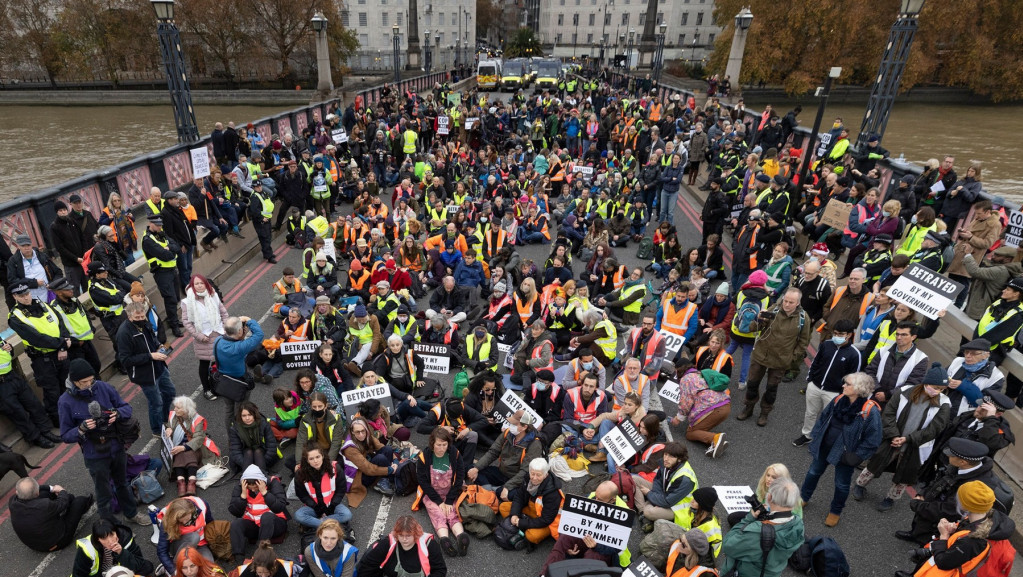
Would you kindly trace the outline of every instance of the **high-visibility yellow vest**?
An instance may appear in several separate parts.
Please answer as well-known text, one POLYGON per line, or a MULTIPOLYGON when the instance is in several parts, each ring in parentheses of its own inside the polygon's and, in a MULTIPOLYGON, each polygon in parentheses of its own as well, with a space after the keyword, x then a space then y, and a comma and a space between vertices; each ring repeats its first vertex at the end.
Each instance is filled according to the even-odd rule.
MULTIPOLYGON (((168 261, 161 260, 155 257, 151 257, 147 255, 147 261, 151 268, 155 265, 161 268, 172 268, 176 267, 176 259, 168 261)), ((162 242, 155 236, 150 234, 147 231, 147 236, 153 240, 158 245, 165 249, 170 250, 170 245, 169 240, 165 238, 162 242)))
MULTIPOLYGON (((54 338, 59 338, 60 334, 59 317, 49 305, 39 302, 46 313, 42 316, 28 316, 21 307, 16 306, 12 314, 17 317, 23 322, 29 325, 42 335, 48 336, 54 338)), ((36 348, 25 341, 25 346, 43 353, 53 352, 58 349, 46 348, 36 348)))
POLYGON ((403 152, 407 154, 412 154, 416 152, 416 142, 418 137, 415 131, 408 129, 403 135, 404 143, 403 148, 403 152))
POLYGON ((359 344, 363 344, 371 342, 373 338, 373 334, 371 326, 368 321, 361 329, 355 328, 354 322, 348 325, 349 334, 358 340, 359 344))
POLYGON ((94 332, 86 312, 82 308, 76 304, 76 308, 75 313, 67 314, 59 304, 55 304, 53 308, 64 320, 69 329, 72 337, 80 341, 88 341, 94 339, 94 332))
POLYGON ((274 202, 267 197, 263 197, 260 193, 254 191, 251 196, 255 198, 256 202, 258 202, 261 208, 261 217, 268 220, 272 218, 274 209, 274 202))
MULTIPOLYGON (((91 278, 88 283, 88 292, 90 292, 94 289, 108 293, 111 295, 115 295, 120 291, 115 287, 109 287, 98 283, 94 283, 91 278)), ((123 309, 123 305, 119 304, 108 306, 102 306, 93 301, 93 305, 96 310, 104 313, 118 315, 123 309)))
POLYGON ((611 360, 616 358, 617 332, 613 323, 609 320, 605 319, 597 323, 594 327, 595 331, 603 327, 605 329, 608 336, 603 338, 597 339, 596 343, 602 351, 607 359, 611 360))
POLYGON ((473 358, 472 356, 476 346, 476 339, 475 334, 471 332, 466 338, 466 353, 470 360, 474 360, 479 361, 489 359, 492 343, 493 345, 493 336, 489 334, 487 335, 480 346, 478 358, 473 358))
POLYGON ((637 292, 641 292, 643 296, 628 304, 624 308, 625 311, 639 314, 638 313, 642 310, 646 293, 646 285, 641 282, 634 285, 623 289, 620 295, 620 299, 624 300, 637 292))
POLYGON ((9 352, 4 349, 0 348, 0 375, 5 375, 9 373, 12 369, 12 356, 9 352))

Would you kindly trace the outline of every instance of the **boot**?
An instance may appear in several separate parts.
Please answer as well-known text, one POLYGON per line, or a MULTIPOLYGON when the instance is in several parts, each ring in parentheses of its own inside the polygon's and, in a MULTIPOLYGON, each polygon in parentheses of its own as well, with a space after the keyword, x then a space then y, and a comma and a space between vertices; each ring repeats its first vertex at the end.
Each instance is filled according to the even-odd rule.
POLYGON ((756 400, 751 401, 747 400, 743 409, 741 413, 736 416, 736 419, 742 421, 749 419, 752 415, 754 411, 756 404, 756 400))
POLYGON ((178 477, 176 481, 178 497, 185 496, 187 493, 186 482, 183 477, 178 477))
POLYGON ((190 477, 187 482, 187 486, 186 495, 193 496, 196 494, 197 488, 197 481, 195 477, 190 477))
POLYGON ((759 416, 757 420, 757 425, 763 427, 767 425, 769 413, 773 410, 773 405, 767 405, 761 402, 761 410, 759 416))

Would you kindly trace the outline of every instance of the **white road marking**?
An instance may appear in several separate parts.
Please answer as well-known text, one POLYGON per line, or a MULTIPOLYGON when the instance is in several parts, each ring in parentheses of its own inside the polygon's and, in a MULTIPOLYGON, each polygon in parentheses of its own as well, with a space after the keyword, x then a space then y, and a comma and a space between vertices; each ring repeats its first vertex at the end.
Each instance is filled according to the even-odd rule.
POLYGON ((383 535, 387 532, 386 527, 389 515, 389 511, 394 497, 386 495, 382 497, 380 506, 378 510, 377 516, 367 543, 372 544, 383 535))

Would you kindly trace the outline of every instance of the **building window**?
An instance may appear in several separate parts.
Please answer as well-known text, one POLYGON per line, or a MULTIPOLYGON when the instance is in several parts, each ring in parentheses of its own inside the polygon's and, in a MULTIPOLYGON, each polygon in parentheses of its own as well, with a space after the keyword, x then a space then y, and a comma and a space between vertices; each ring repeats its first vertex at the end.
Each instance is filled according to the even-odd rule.
POLYGON ((660 11, 657 15, 656 20, 656 24, 659 25, 663 23, 664 21, 664 13, 660 11))
POLYGON ((589 26, 594 26, 595 24, 595 14, 592 14, 592 12, 589 16, 589 26))
POLYGON ((369 24, 368 23, 367 13, 363 12, 362 12, 358 14, 359 26, 361 27, 365 27, 369 24))
POLYGON ((629 23, 629 13, 623 13, 622 15, 622 19, 621 24, 626 27, 629 23))
POLYGON ((425 15, 425 25, 428 27, 432 25, 432 15, 428 13, 428 14, 425 15))
POLYGON ((688 22, 688 12, 686 12, 682 14, 681 26, 686 26, 688 22))
POLYGON ((556 34, 555 43, 557 44, 561 44, 562 42, 562 33, 558 33, 556 34))
POLYGON ((708 41, 709 44, 713 44, 715 40, 716 34, 712 34, 709 34, 708 41))
POLYGON ((575 14, 573 14, 572 18, 574 27, 575 26, 578 26, 579 22, 579 14, 577 13, 575 14))
POLYGON ((572 36, 572 43, 573 45, 577 44, 577 33, 573 33, 572 36))
POLYGON ((382 12, 381 15, 381 25, 385 27, 389 26, 389 21, 388 23, 389 17, 388 19, 389 15, 387 12, 382 12))
POLYGON ((591 33, 587 35, 586 43, 590 45, 593 41, 593 34, 591 33))
POLYGON ((700 13, 697 13, 696 25, 699 26, 703 24, 704 17, 704 13, 702 12, 698 12, 700 13))
POLYGON ((564 23, 564 16, 563 14, 559 14, 557 18, 557 24, 558 26, 562 26, 564 23))
POLYGON ((606 26, 611 25, 612 15, 609 13, 605 13, 604 18, 604 26, 606 26))
POLYGON ((452 13, 451 16, 451 25, 453 26, 457 26, 458 24, 458 14, 456 13, 452 13))
POLYGON ((358 0, 358 4, 363 5, 365 5, 366 4, 366 0, 358 0))
POLYGON ((645 25, 646 17, 646 13, 644 12, 642 13, 641 13, 639 17, 639 21, 638 25, 640 26, 644 26, 645 25))
POLYGON ((581 4, 581 0, 575 0, 575 5, 579 6, 581 4))
POLYGON ((342 25, 347 28, 350 27, 350 13, 346 10, 342 12, 342 25))
POLYGON ((686 38, 686 34, 680 34, 678 40, 678 45, 684 47, 686 38))
POLYGON ((403 12, 398 12, 397 14, 396 21, 399 26, 404 26, 403 18, 404 14, 403 12))
POLYGON ((694 34, 693 45, 695 46, 699 44, 700 44, 700 35, 701 34, 698 33, 694 34))
POLYGON ((559 5, 560 5, 564 6, 565 4, 565 0, 559 0, 559 5))
POLYGON ((359 38, 360 45, 365 46, 368 44, 368 35, 366 34, 361 34, 360 33, 359 38))
POLYGON ((439 47, 444 44, 444 33, 440 33, 439 36, 439 41, 437 44, 438 48, 439 47))

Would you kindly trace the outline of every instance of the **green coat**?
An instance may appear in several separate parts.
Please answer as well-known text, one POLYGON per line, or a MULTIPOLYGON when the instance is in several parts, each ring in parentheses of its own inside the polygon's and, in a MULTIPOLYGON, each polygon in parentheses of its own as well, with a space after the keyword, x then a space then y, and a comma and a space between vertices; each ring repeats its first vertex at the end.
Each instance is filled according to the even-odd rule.
MULTIPOLYGON (((760 545, 760 531, 763 523, 755 521, 752 514, 747 514, 742 521, 732 527, 723 539, 721 553, 725 558, 720 571, 723 576, 738 564, 739 577, 760 577, 763 563, 763 555, 760 545)), ((768 555, 763 577, 778 577, 783 572, 792 553, 805 542, 803 519, 799 516, 794 515, 788 520, 775 524, 775 546, 768 555)))

